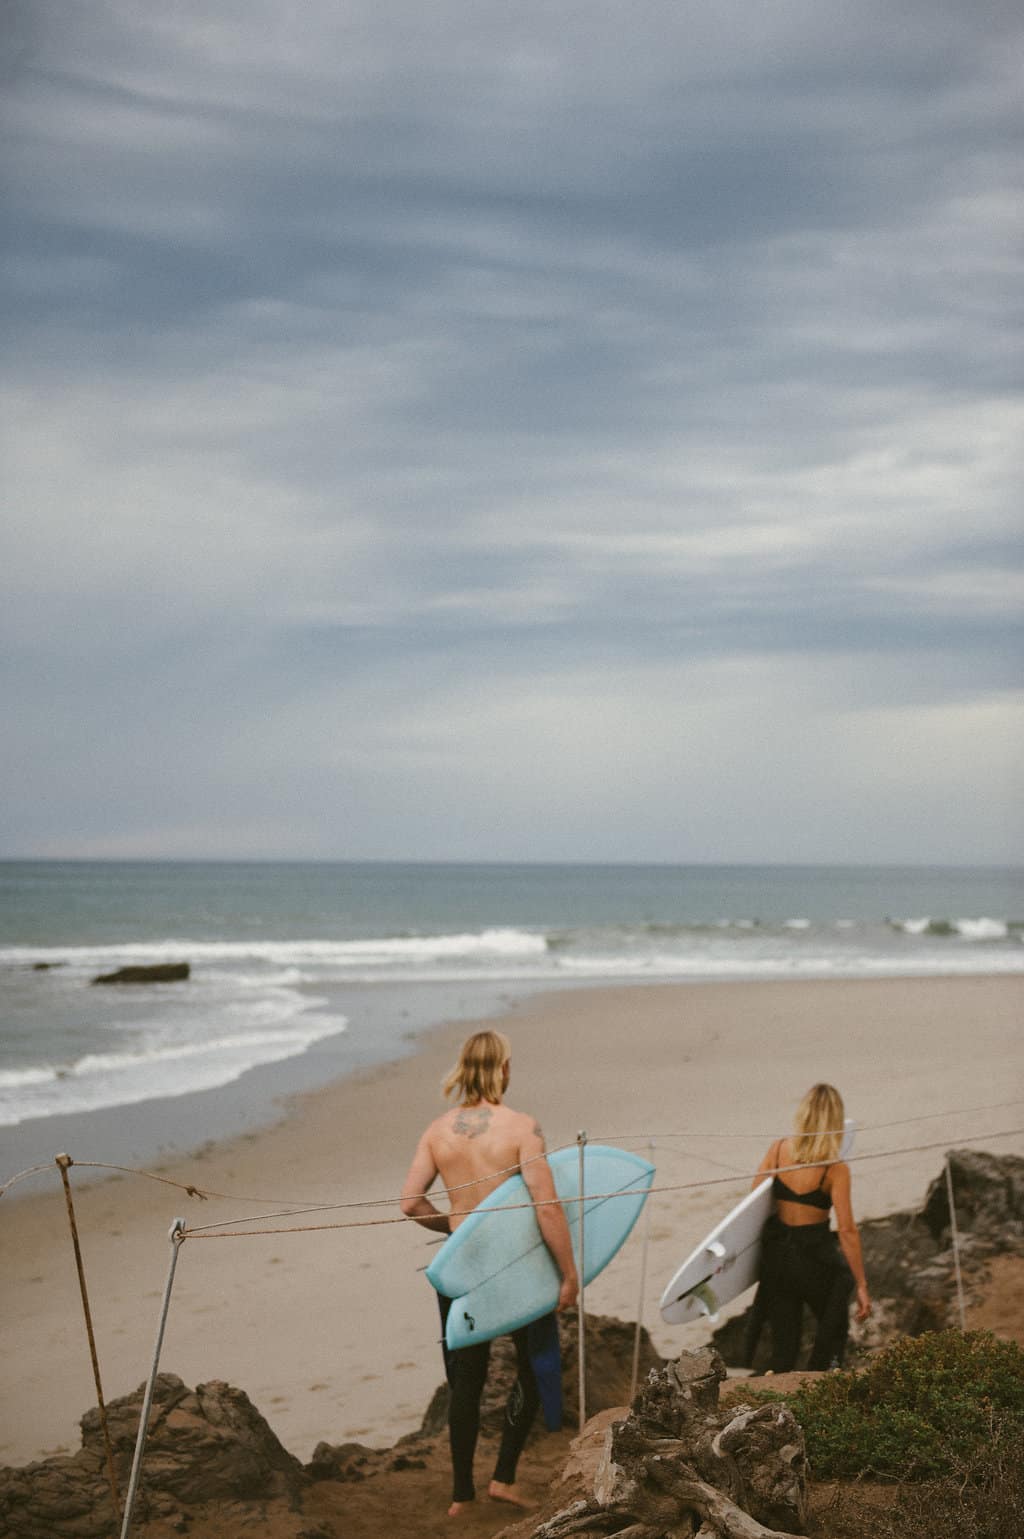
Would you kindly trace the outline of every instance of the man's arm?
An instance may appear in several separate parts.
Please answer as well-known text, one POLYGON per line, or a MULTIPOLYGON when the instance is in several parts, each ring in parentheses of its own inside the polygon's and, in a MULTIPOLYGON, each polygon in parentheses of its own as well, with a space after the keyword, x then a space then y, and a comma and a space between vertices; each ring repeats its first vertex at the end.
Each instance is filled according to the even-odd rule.
POLYGON ((439 1173, 431 1149, 428 1129, 420 1139, 402 1189, 401 1198, 401 1210, 404 1215, 412 1218, 424 1227, 447 1235, 450 1231, 449 1216, 435 1207, 426 1194, 439 1173))
POLYGON ((542 1236, 561 1274, 558 1309, 569 1308, 576 1303, 579 1286, 569 1227, 561 1204, 558 1200, 553 1178, 545 1154, 545 1143, 539 1124, 533 1123, 520 1142, 518 1154, 522 1176, 533 1201, 541 1205, 534 1209, 542 1236))

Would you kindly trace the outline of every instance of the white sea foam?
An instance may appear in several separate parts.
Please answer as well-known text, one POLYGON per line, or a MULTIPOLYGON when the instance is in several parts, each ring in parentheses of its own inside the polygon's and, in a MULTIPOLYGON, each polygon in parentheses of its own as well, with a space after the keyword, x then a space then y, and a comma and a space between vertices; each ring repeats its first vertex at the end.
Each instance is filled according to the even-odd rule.
POLYGON ((291 1054, 319 1038, 324 1033, 319 1028, 311 1032, 251 1033, 174 1045, 152 1047, 133 1052, 88 1053, 66 1070, 62 1077, 86 1078, 100 1074, 114 1074, 125 1070, 134 1071, 162 1064, 182 1064, 189 1059, 202 1058, 211 1059, 219 1055, 238 1054, 245 1057, 255 1055, 254 1061, 266 1061, 263 1055, 269 1053, 272 1059, 278 1056, 277 1049, 286 1048, 291 1054))
POLYGON ((24 966, 36 961, 63 961, 65 966, 44 975, 54 988, 77 987, 97 970, 142 961, 189 958, 194 967, 188 983, 117 989, 117 1000, 144 999, 168 1013, 192 1014, 206 993, 220 1010, 268 1019, 309 1008, 302 987, 326 983, 530 981, 561 977, 763 975, 815 966, 823 972, 872 973, 961 971, 1016 970, 1021 967, 1019 946, 1005 947, 1012 931, 1005 921, 987 918, 940 921, 922 917, 891 920, 887 926, 845 920, 817 928, 809 920, 793 918, 773 926, 753 920, 724 921, 706 926, 611 927, 553 935, 508 926, 451 934, 375 937, 355 940, 219 941, 166 940, 143 945, 50 948, 9 947, 0 951, 0 965, 24 966), (975 942, 976 962, 964 961, 963 941, 975 942))
POLYGON ((301 1054, 316 1040, 344 1029, 344 1019, 321 1012, 328 985, 511 984, 782 978, 841 978, 1024 972, 1021 928, 996 918, 859 920, 764 919, 751 917, 691 924, 670 921, 564 926, 553 932, 513 925, 367 937, 221 940, 174 938, 124 944, 1 948, 0 963, 20 1005, 31 994, 33 1028, 8 1042, 8 1059, 0 1074, 0 1124, 127 1104, 226 1085, 251 1068, 301 1054), (193 966, 189 981, 171 985, 92 989, 93 976, 127 964, 187 959, 193 966), (27 971, 36 963, 63 964, 31 977, 27 971))
POLYGON ((823 954, 804 956, 731 957, 708 954, 686 958, 665 955, 628 959, 616 956, 562 960, 560 970, 578 980, 596 980, 656 978, 660 980, 751 979, 786 976, 853 978, 866 977, 935 977, 949 975, 1018 974, 1024 971, 1021 957, 1010 952, 991 956, 982 967, 967 953, 949 956, 892 957, 830 956, 823 954))
POLYGON ((949 919, 940 919, 932 917, 920 917, 892 921, 894 929, 913 936, 951 937, 984 942, 1005 940, 1010 937, 1011 927, 1005 920, 986 917, 949 919))
POLYGON ((1009 926, 1003 921, 983 917, 975 919, 957 919, 955 926, 958 932, 967 939, 980 941, 1006 939, 1009 933, 1009 926))
POLYGON ((314 981, 315 974, 296 967, 284 967, 274 971, 268 962, 266 970, 247 972, 236 969, 209 967, 204 966, 202 974, 203 980, 228 986, 233 990, 249 988, 263 990, 270 988, 295 989, 306 983, 314 981))
POLYGON ((271 963, 283 968, 301 969, 304 965, 333 966, 341 969, 402 961, 428 961, 434 959, 538 956, 548 949, 545 935, 511 927, 495 927, 476 932, 347 940, 301 939, 285 941, 202 941, 184 937, 143 943, 39 948, 22 946, 0 948, 0 965, 28 965, 59 962, 79 968, 117 966, 187 960, 196 965, 239 962, 271 963))
POLYGON ((50 1083, 58 1078, 58 1072, 55 1068, 45 1067, 27 1067, 0 1071, 0 1092, 7 1090, 21 1090, 23 1087, 50 1083))
POLYGON ((217 1088, 236 1081, 245 1071, 296 1056, 319 1039, 346 1030, 346 1018, 317 1012, 303 1016, 301 1022, 287 1030, 242 1033, 173 1044, 157 1043, 130 1051, 92 1052, 65 1066, 40 1070, 8 1071, 0 1075, 0 1125, 14 1125, 34 1118, 96 1110, 217 1088))

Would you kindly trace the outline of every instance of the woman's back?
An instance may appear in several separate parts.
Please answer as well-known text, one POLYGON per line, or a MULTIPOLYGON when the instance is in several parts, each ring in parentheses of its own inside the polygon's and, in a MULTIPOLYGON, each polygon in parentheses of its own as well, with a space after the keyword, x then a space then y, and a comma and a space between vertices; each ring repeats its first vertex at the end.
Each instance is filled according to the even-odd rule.
POLYGON ((833 1171, 838 1167, 826 1164, 798 1164, 792 1139, 779 1140, 772 1151, 774 1168, 782 1167, 784 1175, 775 1174, 773 1178, 773 1193, 779 1218, 784 1224, 793 1227, 826 1223, 832 1204, 831 1188, 833 1171))

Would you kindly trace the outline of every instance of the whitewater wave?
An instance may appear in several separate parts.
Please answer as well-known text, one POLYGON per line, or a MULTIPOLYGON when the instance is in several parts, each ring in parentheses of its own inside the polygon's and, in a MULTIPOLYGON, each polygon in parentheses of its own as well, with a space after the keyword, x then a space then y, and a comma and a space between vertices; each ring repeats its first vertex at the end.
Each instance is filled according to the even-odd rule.
POLYGON ((48 1067, 27 1067, 4 1070, 0 1070, 0 1092, 7 1090, 19 1090, 23 1087, 51 1083, 60 1076, 56 1069, 48 1067))
POLYGON ((344 1031, 348 1023, 344 1016, 312 1012, 288 1030, 240 1033, 178 1043, 157 1042, 126 1051, 91 1052, 70 1063, 0 1071, 0 1125, 11 1126, 42 1117, 92 1111, 218 1088, 238 1080, 248 1070, 294 1057, 322 1038, 344 1031))
MULTIPOLYGON (((509 958, 543 955, 548 947, 544 934, 503 926, 476 932, 372 938, 352 940, 301 939, 282 941, 204 941, 182 937, 151 942, 43 948, 22 946, 0 948, 0 965, 25 966, 63 964, 80 968, 106 965, 189 960, 194 964, 262 962, 297 970, 304 965, 347 967, 460 958, 509 958)), ((267 980, 263 975, 255 980, 262 986, 267 980)))
MULTIPOLYGON (((0 949, 0 967, 47 967, 57 979, 64 972, 131 964, 190 960, 194 979, 199 973, 208 981, 221 981, 235 988, 297 988, 314 980, 391 970, 396 978, 411 978, 416 970, 465 963, 468 977, 475 963, 493 972, 505 963, 516 973, 532 962, 548 968, 567 952, 592 953, 596 962, 610 941, 614 950, 662 945, 685 965, 690 948, 698 949, 708 935, 733 940, 735 944, 777 936, 782 944, 799 945, 811 938, 820 945, 829 934, 874 949, 873 939, 884 931, 910 938, 991 943, 1024 941, 1024 923, 982 916, 957 918, 925 917, 892 918, 879 925, 845 919, 818 924, 802 916, 774 922, 748 918, 726 918, 704 924, 652 924, 550 932, 505 926, 471 932, 386 936, 341 940, 305 938, 286 940, 200 940, 181 937, 148 942, 58 947, 9 946, 0 949)), ((190 983, 162 985, 165 990, 187 990, 190 983)))
POLYGON ((938 938, 955 937, 982 942, 1007 940, 1015 935, 1024 941, 1024 927, 1006 920, 986 917, 958 919, 923 917, 889 921, 894 929, 908 935, 938 938))
POLYGON ((29 1025, 8 1042, 7 1061, 0 1073, 0 1124, 12 1125, 38 1117, 100 1109, 224 1086, 256 1067, 300 1055, 319 1039, 346 1029, 344 1015, 326 1013, 331 987, 393 985, 571 985, 615 982, 896 977, 1024 973, 1024 923, 989 917, 814 921, 796 916, 772 921, 743 916, 696 924, 649 922, 545 929, 498 925, 472 930, 334 939, 317 938, 224 940, 172 937, 145 943, 1 948, 0 964, 29 1025), (188 959, 193 971, 187 983, 92 990, 91 978, 118 965, 188 959), (28 969, 46 963, 30 984, 28 969))
MULTIPOLYGON (((236 999, 244 1009, 257 1009, 255 998, 286 1000, 286 1010, 294 1009, 304 987, 334 983, 525 980, 571 975, 748 976, 805 970, 810 960, 825 972, 880 973, 962 970, 964 952, 976 956, 965 970, 1005 969, 1000 954, 1010 954, 1009 970, 1020 967, 1024 925, 1003 919, 910 917, 875 923, 847 920, 815 923, 801 916, 772 923, 743 917, 695 925, 648 924, 545 931, 506 926, 467 932, 360 938, 239 941, 168 939, 149 943, 55 948, 6 947, 0 950, 0 967, 49 966, 54 988, 78 987, 84 976, 115 965, 188 959, 193 965, 190 981, 160 986, 159 995, 170 1010, 177 1000, 183 1010, 199 989, 236 999)), ((119 989, 119 998, 158 996, 149 984, 119 989)))
POLYGON ((972 976, 980 973, 1013 974, 1024 972, 1024 958, 1018 953, 993 953, 980 966, 977 958, 967 953, 917 956, 886 956, 829 955, 822 952, 806 955, 764 955, 754 958, 709 953, 690 957, 656 953, 634 957, 617 955, 560 958, 559 970, 580 980, 656 978, 660 980, 754 980, 774 977, 839 978, 972 976))
POLYGON ((191 1059, 213 1057, 224 1054, 257 1055, 258 1061, 268 1061, 262 1056, 268 1053, 276 1055, 277 1049, 283 1048, 292 1053, 318 1039, 323 1033, 322 1027, 312 1030, 271 1033, 251 1033, 167 1046, 156 1046, 132 1052, 89 1053, 61 1073, 60 1077, 86 1078, 91 1075, 132 1071, 156 1065, 172 1063, 179 1064, 191 1059))

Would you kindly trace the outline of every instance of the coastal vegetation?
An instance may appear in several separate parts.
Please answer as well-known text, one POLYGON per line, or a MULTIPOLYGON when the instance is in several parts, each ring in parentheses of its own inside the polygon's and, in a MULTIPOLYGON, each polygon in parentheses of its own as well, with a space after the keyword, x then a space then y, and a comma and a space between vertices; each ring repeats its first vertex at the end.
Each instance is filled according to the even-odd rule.
POLYGON ((831 1373, 783 1397, 767 1391, 758 1400, 784 1400, 804 1431, 810 1472, 817 1486, 834 1479, 830 1511, 816 1503, 819 1532, 833 1539, 856 1539, 870 1531, 874 1539, 998 1539, 1024 1534, 1024 1349, 983 1331, 948 1330, 895 1341, 861 1371, 831 1373))
POLYGON ((882 1476, 907 1481, 944 1475, 955 1468, 968 1481, 981 1474, 992 1452, 1024 1437, 1024 1350, 1014 1342, 999 1340, 988 1332, 948 1330, 895 1341, 861 1371, 830 1373, 785 1397, 804 1430, 810 1463, 816 1477, 882 1476))

